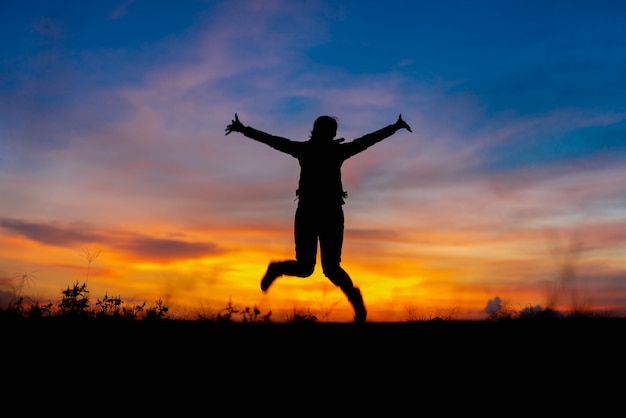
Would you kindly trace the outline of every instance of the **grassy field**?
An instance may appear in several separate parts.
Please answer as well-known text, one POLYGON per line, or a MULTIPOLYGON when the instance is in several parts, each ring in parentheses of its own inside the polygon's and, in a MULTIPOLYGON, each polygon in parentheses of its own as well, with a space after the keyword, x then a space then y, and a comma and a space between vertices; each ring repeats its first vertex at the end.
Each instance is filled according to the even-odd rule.
POLYGON ((11 305, 0 313, 4 408, 7 413, 39 415, 54 411, 69 415, 128 415, 145 414, 185 416, 220 414, 310 415, 317 414, 350 415, 426 415, 509 414, 608 415, 621 406, 626 347, 626 319, 606 316, 562 316, 546 310, 533 316, 503 315, 485 321, 421 320, 389 323, 367 322, 363 324, 323 322, 302 315, 285 322, 268 322, 254 310, 245 316, 229 304, 218 316, 195 320, 170 319, 167 307, 160 300, 153 304, 127 305, 119 298, 89 299, 86 284, 78 282, 63 291, 59 306, 25 303, 18 293, 11 305))
POLYGON ((400 366, 410 360, 435 361, 463 364, 466 358, 486 359, 500 357, 510 359, 532 355, 539 359, 552 358, 557 361, 565 356, 588 360, 591 354, 602 355, 596 361, 604 361, 612 355, 623 356, 626 344, 622 342, 626 329, 626 318, 521 319, 497 321, 425 321, 359 324, 323 322, 297 323, 255 323, 169 320, 147 321, 86 318, 82 319, 53 318, 35 319, 21 319, 2 320, 4 346, 7 351, 11 348, 17 353, 27 353, 30 349, 52 347, 70 354, 82 347, 88 350, 109 347, 127 351, 127 356, 142 356, 147 352, 166 352, 192 359, 206 358, 255 363, 273 362, 278 363, 307 358, 333 361, 357 356, 372 365, 385 363, 400 366))
POLYGON ((200 407, 217 414, 215 408, 227 408, 231 414, 308 415, 314 414, 437 415, 464 415, 496 408, 498 414, 545 413, 596 415, 621 405, 624 365, 626 320, 618 318, 586 318, 489 321, 427 321, 388 323, 257 323, 162 320, 151 321, 99 319, 51 319, 0 318, 5 382, 12 382, 4 392, 5 400, 26 396, 29 402, 48 396, 59 409, 58 403, 87 404, 90 411, 98 405, 123 409, 130 414, 153 410, 161 415, 196 416, 200 407))

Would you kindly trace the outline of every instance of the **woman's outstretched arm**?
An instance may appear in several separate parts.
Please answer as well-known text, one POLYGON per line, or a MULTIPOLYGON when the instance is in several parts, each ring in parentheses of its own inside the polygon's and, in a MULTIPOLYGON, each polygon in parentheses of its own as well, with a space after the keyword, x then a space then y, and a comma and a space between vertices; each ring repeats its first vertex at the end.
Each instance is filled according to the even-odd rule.
POLYGON ((294 144, 298 144, 296 142, 289 139, 272 135, 242 124, 239 119, 237 113, 235 113, 235 117, 225 130, 226 131, 225 135, 228 135, 232 132, 237 132, 241 133, 245 136, 252 139, 270 146, 271 147, 280 151, 293 155, 294 149, 294 144))
POLYGON ((376 131, 363 136, 343 145, 342 145, 348 152, 349 156, 352 156, 389 137, 396 133, 398 130, 405 129, 410 132, 412 131, 409 125, 402 119, 402 115, 399 116, 396 122, 376 131))

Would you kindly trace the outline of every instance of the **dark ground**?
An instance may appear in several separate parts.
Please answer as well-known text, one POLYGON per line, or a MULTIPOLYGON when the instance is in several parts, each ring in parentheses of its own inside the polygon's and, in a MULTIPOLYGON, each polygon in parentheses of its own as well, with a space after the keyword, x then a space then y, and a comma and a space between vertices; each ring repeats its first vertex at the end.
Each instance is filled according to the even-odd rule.
POLYGON ((135 407, 140 393, 147 393, 146 406, 160 402, 169 403, 180 396, 189 397, 180 407, 188 407, 191 403, 223 403, 234 412, 282 413, 292 416, 291 412, 363 412, 386 416, 421 407, 438 408, 439 413, 426 415, 448 415, 459 410, 481 412, 478 404, 497 409, 498 414, 526 411, 530 413, 564 412, 568 407, 578 414, 596 416, 604 408, 618 402, 621 408, 624 387, 626 318, 581 318, 574 319, 487 321, 449 321, 351 324, 339 323, 226 323, 191 321, 113 321, 21 320, 1 321, 5 380, 19 379, 21 385, 44 384, 50 392, 63 388, 66 394, 91 393, 106 394, 102 401, 130 397, 135 407))

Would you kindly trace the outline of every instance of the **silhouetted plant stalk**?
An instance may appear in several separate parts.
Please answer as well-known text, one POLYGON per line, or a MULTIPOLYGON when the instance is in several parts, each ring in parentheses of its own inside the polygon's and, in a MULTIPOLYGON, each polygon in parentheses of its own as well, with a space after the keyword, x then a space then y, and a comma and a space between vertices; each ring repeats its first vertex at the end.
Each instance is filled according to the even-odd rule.
MULTIPOLYGON (((17 274, 17 282, 11 279, 3 283, 1 283, 9 288, 12 294, 7 306, 6 313, 11 316, 20 317, 28 315, 28 311, 24 310, 24 297, 21 295, 24 288, 29 286, 34 283, 35 276, 35 272, 17 274)), ((36 308, 44 309, 37 304, 36 308)))
POLYGON ((295 309, 293 310, 293 314, 290 319, 289 317, 289 322, 296 323, 309 323, 317 321, 317 316, 311 313, 309 309, 306 314, 302 314, 298 313, 295 309))
POLYGON ((166 318, 168 310, 169 310, 167 306, 163 303, 163 301, 159 298, 155 306, 147 308, 145 319, 148 320, 161 320, 166 318))
POLYGON ((83 251, 83 254, 87 261, 88 262, 87 267, 86 276, 86 280, 84 281, 88 282, 89 279, 90 269, 92 262, 99 256, 100 252, 100 250, 96 251, 95 253, 91 253, 89 249, 85 248, 83 251))
POLYGON ((89 291, 86 283, 79 284, 77 280, 72 287, 68 286, 67 289, 62 291, 62 299, 59 308, 62 316, 71 317, 85 317, 90 316, 89 305, 89 291))
POLYGON ((132 320, 137 319, 139 315, 144 309, 146 302, 140 305, 129 307, 122 306, 124 303, 120 296, 114 297, 110 297, 106 293, 102 300, 98 299, 96 303, 96 309, 95 316, 99 318, 108 318, 132 320))
POLYGON ((230 298, 225 307, 218 312, 216 319, 219 322, 231 322, 234 320, 233 316, 238 313, 241 315, 242 321, 243 323, 254 322, 271 322, 272 311, 270 310, 266 315, 261 315, 261 311, 254 304, 254 308, 246 307, 242 310, 237 309, 233 304, 230 298))
POLYGON ((34 284, 34 280, 36 277, 34 274, 36 271, 28 273, 20 273, 19 276, 18 283, 13 283, 12 281, 8 283, 9 286, 12 290, 14 300, 23 300, 22 295, 22 291, 24 287, 28 287, 32 284, 34 284))

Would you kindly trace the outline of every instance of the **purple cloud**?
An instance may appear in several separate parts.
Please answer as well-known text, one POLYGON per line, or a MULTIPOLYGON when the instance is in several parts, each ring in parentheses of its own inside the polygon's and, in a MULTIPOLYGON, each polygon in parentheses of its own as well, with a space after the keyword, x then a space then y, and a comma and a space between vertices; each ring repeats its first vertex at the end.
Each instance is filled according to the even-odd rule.
POLYGON ((112 249, 121 251, 123 256, 143 260, 147 260, 166 263, 181 260, 199 258, 210 255, 220 254, 225 251, 216 244, 211 242, 192 242, 179 239, 154 237, 143 234, 131 233, 122 231, 104 232, 83 224, 61 224, 53 222, 46 223, 40 222, 31 222, 9 218, 0 218, 0 227, 39 243, 57 247, 63 247, 84 246, 92 244, 104 245, 112 249))

